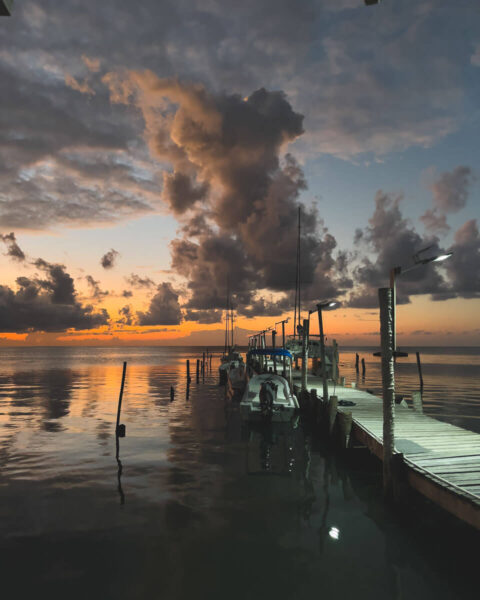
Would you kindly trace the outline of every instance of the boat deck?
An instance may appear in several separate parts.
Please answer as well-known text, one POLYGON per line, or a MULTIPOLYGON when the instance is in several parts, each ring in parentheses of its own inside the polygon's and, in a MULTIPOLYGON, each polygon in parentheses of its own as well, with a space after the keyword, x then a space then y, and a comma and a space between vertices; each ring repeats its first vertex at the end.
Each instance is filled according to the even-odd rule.
MULTIPOLYGON (((421 411, 402 405, 395 405, 395 450, 403 455, 408 483, 418 491, 440 506, 480 530, 480 435, 453 425, 439 421, 426 415, 421 411)), ((329 384, 329 396, 336 394, 339 402, 343 400, 354 402, 354 406, 337 406, 338 413, 351 413, 353 421, 351 435, 367 447, 382 460, 383 452, 383 404, 382 399, 360 389, 329 384)), ((308 376, 308 391, 315 389, 319 398, 323 395, 322 381, 320 377, 308 376)), ((295 383, 295 391, 300 391, 298 379, 295 383)))

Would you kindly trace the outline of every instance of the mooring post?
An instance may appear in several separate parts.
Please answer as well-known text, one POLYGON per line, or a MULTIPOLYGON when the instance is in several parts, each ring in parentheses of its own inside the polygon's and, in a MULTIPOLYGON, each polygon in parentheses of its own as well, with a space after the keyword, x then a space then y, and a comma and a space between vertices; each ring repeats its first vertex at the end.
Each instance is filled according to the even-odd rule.
POLYGON ((420 358, 420 353, 418 352, 416 352, 416 356, 418 371, 419 375, 420 387, 420 391, 423 391, 423 379, 421 363, 420 358))
POLYGON ((199 379, 200 363, 200 359, 197 359, 196 364, 196 382, 199 383, 199 379))
POLYGON ((362 369, 362 376, 364 379, 366 370, 365 363, 365 359, 363 358, 361 359, 362 369))
POLYGON ((190 374, 190 361, 188 358, 186 362, 187 376, 187 381, 188 383, 191 379, 190 374))
POLYGON ((126 426, 120 423, 121 410, 123 395, 127 364, 126 360, 123 364, 123 368, 121 384, 117 411, 116 430, 116 437, 124 437, 126 432, 126 426))
POLYGON ((204 375, 205 369, 205 352, 203 352, 202 361, 202 372, 204 375))
POLYGON ((394 496, 393 467, 394 445, 395 392, 394 363, 394 337, 393 293, 391 288, 379 288, 380 319, 381 351, 383 400, 383 487, 385 499, 392 500, 394 496))
POLYGON ((356 353, 355 358, 355 369, 358 374, 359 371, 359 357, 358 353, 356 353))
POLYGON ((339 360, 338 345, 335 339, 332 343, 333 349, 332 372, 332 378, 335 383, 338 383, 339 377, 339 360))
MULTIPOLYGON (((272 330, 272 347, 274 351, 275 349, 275 345, 276 331, 274 330, 272 330)), ((273 355, 274 367, 274 373, 277 374, 277 368, 276 357, 277 356, 273 355)))
POLYGON ((307 391, 308 367, 308 355, 309 333, 309 319, 303 319, 302 345, 302 365, 301 382, 301 386, 302 394, 307 391))
POLYGON ((170 388, 170 401, 172 402, 174 400, 175 392, 174 388, 172 385, 170 388))

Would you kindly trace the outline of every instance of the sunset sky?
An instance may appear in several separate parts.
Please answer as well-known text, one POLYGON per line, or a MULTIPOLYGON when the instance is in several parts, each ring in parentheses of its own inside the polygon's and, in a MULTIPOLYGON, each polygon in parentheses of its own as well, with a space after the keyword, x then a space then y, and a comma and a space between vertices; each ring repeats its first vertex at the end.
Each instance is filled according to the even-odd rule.
POLYGON ((325 299, 337 299, 340 307, 325 316, 326 333, 344 345, 378 344, 378 287, 387 286, 390 267, 411 265, 413 254, 430 245, 425 257, 452 250, 454 256, 440 265, 427 265, 398 278, 398 343, 406 345, 478 345, 480 341, 480 6, 478 0, 388 0, 367 8, 362 0, 191 0, 17 1, 12 17, 0 17, 0 345, 103 344, 222 344, 222 319, 228 280, 237 314, 238 341, 294 313, 297 206, 302 205, 302 300, 305 311, 325 299))

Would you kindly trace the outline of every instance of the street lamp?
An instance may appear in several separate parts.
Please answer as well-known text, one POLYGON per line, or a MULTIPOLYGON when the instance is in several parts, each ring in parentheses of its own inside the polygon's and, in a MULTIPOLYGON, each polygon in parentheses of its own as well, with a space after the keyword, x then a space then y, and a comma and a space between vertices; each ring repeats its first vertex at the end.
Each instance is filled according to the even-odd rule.
POLYGON ((432 245, 414 254, 413 256, 414 264, 406 268, 401 266, 393 267, 390 271, 390 287, 392 290, 392 324, 393 348, 394 356, 407 356, 407 354, 397 352, 396 343, 396 276, 406 273, 423 265, 433 262, 442 262, 451 257, 453 253, 451 252, 423 259, 419 256, 432 248, 432 245))
MULTIPOLYGON (((285 351, 286 348, 285 343, 286 343, 285 334, 285 325, 289 320, 289 316, 288 318, 276 323, 275 322, 275 326, 281 323, 282 325, 282 347, 285 351)), ((286 376, 286 357, 284 354, 283 359, 283 376, 286 376)))
POLYGON ((333 301, 321 303, 317 304, 318 317, 319 321, 320 343, 322 367, 323 398, 323 402, 328 402, 328 387, 326 373, 326 364, 324 335, 322 311, 326 308, 330 308, 337 305, 337 302, 333 301))
POLYGON ((0 0, 0 16, 11 16, 13 8, 13 0, 0 0))

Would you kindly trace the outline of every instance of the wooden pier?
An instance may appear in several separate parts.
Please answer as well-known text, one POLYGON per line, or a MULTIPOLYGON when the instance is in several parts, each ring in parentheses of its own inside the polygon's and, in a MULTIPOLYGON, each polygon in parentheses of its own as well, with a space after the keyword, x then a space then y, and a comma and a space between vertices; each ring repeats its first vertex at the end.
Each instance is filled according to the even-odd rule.
MULTIPOLYGON (((401 404, 395 406, 395 451, 403 481, 441 507, 480 530, 480 435, 450 424, 439 421, 407 406, 401 404)), ((338 403, 331 419, 342 433, 344 445, 350 448, 355 440, 368 448, 382 460, 383 454, 383 404, 382 399, 360 389, 335 385, 328 381, 328 397, 337 396, 338 403), (342 401, 353 402, 354 406, 342 406, 342 401)), ((318 409, 325 408, 321 398, 323 391, 321 377, 309 376, 306 401, 318 409)), ((294 389, 300 399, 301 393, 300 382, 295 377, 294 389)))

